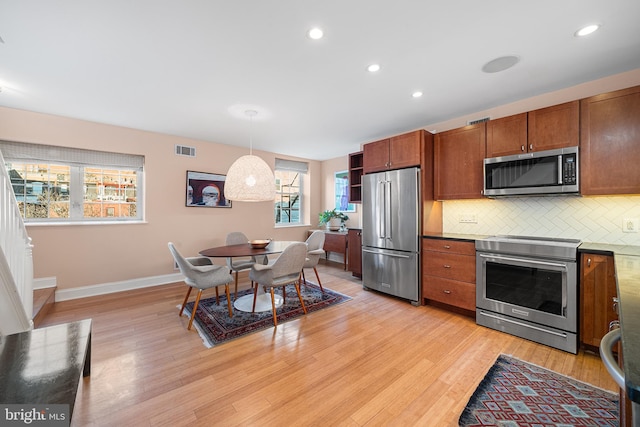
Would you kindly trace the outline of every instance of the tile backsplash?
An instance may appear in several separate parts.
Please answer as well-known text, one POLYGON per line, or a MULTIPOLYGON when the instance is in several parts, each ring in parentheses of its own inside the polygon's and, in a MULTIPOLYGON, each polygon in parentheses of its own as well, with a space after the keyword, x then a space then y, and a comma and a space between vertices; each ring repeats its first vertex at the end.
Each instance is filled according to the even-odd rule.
POLYGON ((623 219, 640 219, 640 196, 581 197, 571 196, 556 196, 554 197, 527 197, 448 201, 443 202, 443 232, 448 233, 479 234, 484 235, 516 235, 546 237, 577 238, 585 242, 592 242, 621 245, 640 245, 640 231, 633 233, 623 232, 623 219))

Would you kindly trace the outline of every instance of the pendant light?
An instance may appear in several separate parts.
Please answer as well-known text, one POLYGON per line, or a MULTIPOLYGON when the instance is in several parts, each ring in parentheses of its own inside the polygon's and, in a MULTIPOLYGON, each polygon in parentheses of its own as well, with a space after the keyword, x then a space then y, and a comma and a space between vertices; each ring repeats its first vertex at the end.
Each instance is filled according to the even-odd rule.
POLYGON ((275 197, 275 180, 273 172, 267 164, 259 157, 252 155, 252 138, 251 136, 253 117, 257 115, 257 111, 253 110, 246 110, 244 114, 250 118, 250 153, 239 158, 233 163, 229 169, 225 180, 224 193, 226 199, 233 201, 257 202, 264 201, 274 201, 275 197))

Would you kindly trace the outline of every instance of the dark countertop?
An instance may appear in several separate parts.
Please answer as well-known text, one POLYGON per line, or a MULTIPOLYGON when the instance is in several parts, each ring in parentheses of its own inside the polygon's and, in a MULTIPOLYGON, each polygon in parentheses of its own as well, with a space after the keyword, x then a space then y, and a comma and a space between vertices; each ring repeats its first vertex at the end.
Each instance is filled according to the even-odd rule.
POLYGON ((607 255, 625 255, 640 256, 640 246, 624 245, 617 245, 605 244, 589 242, 583 242, 578 249, 581 252, 586 252, 599 253, 607 255))
POLYGON ((617 288, 619 303, 618 310, 621 332, 626 390, 627 394, 632 401, 640 404, 640 256, 614 253, 617 288))
POLYGON ((474 241, 486 238, 491 236, 485 235, 468 234, 448 233, 426 233, 428 234, 423 234, 422 238, 439 239, 445 239, 465 241, 474 241))

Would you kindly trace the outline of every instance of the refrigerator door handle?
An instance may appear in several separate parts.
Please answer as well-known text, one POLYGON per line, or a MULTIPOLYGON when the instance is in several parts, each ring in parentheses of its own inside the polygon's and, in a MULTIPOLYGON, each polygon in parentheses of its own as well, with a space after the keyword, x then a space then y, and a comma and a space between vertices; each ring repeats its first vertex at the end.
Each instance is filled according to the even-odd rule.
POLYGON ((392 219, 391 210, 391 181, 385 181, 385 199, 384 206, 385 210, 384 214, 385 230, 385 236, 384 234, 385 239, 390 240, 393 232, 391 225, 391 217, 392 219))
POLYGON ((381 218, 378 224, 379 228, 379 234, 380 238, 385 239, 386 237, 386 228, 387 224, 385 215, 386 213, 386 185, 385 181, 378 181, 379 190, 380 194, 380 200, 382 200, 382 206, 377 205, 377 209, 380 214, 381 218))

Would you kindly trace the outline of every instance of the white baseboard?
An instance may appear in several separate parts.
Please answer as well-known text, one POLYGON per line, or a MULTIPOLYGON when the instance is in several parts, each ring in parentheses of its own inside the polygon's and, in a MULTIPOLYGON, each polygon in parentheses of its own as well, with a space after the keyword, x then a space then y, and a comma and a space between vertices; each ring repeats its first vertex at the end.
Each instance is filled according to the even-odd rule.
MULTIPOLYGON (((167 274, 169 275, 154 276, 116 282, 66 289, 57 290, 55 294, 55 300, 56 302, 76 299, 138 289, 155 286, 163 285, 182 281, 184 276, 179 273, 167 274)), ((45 279, 36 279, 39 281, 45 279)))
POLYGON ((43 278, 33 279, 33 288, 34 290, 50 288, 58 286, 57 285, 56 278, 55 276, 53 277, 47 277, 43 278))

